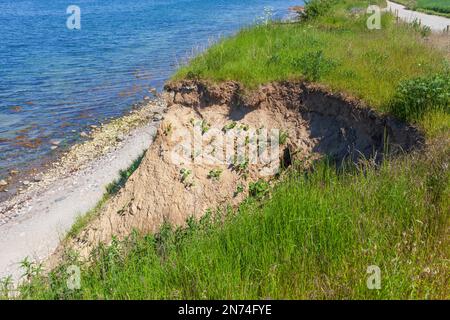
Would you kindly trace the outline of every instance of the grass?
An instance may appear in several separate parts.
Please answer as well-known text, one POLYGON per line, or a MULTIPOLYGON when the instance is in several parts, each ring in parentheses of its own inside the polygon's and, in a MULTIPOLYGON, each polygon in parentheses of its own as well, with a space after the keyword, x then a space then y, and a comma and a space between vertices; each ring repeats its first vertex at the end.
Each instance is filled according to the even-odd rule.
MULTIPOLYGON (((79 261, 75 255, 70 255, 52 272, 44 274, 40 268, 27 261, 26 268, 30 280, 19 287, 20 299, 311 299, 448 299, 450 191, 448 161, 450 154, 449 141, 448 84, 445 59, 441 53, 426 46, 422 40, 421 29, 404 25, 395 25, 392 16, 383 15, 383 29, 369 32, 364 27, 364 17, 348 17, 344 9, 367 5, 366 1, 346 0, 340 2, 324 15, 318 9, 316 18, 299 24, 272 24, 245 29, 235 37, 223 40, 179 70, 174 79, 198 77, 213 81, 238 80, 251 89, 265 82, 305 78, 325 84, 335 90, 344 91, 362 99, 379 110, 392 113, 422 126, 430 138, 426 152, 387 159, 379 166, 367 162, 358 166, 348 165, 338 169, 327 161, 317 162, 308 173, 291 166, 275 185, 260 180, 249 184, 248 199, 236 209, 222 207, 208 210, 201 220, 187 219, 186 227, 175 229, 166 223, 158 233, 142 235, 134 231, 128 239, 97 247, 89 262, 79 261), (69 290, 66 285, 67 267, 73 264, 81 267, 81 289, 69 290), (368 267, 376 265, 381 269, 381 290, 368 290, 368 267), (415 103, 425 98, 425 103, 415 103)), ((180 179, 189 181, 190 169, 180 171, 180 179)), ((241 171, 247 170, 248 162, 235 165, 241 171)), ((237 185, 235 196, 246 191, 242 185, 237 185)), ((230 122, 223 131, 233 129, 238 124, 230 122)), ((7 297, 7 290, 0 287, 0 296, 7 297)), ((211 172, 211 178, 218 178, 218 172, 211 172)), ((80 222, 75 231, 86 225, 80 222)))
POLYGON ((445 157, 409 158, 387 162, 379 168, 369 168, 340 171, 326 163, 317 163, 313 171, 305 174, 294 170, 273 190, 270 198, 261 202, 251 198, 236 211, 228 210, 217 211, 213 216, 210 210, 200 222, 189 218, 186 228, 174 230, 170 225, 165 225, 159 234, 140 236, 135 233, 127 240, 122 242, 114 241, 110 247, 101 247, 94 253, 92 265, 69 261, 82 267, 81 290, 72 291, 65 289, 65 264, 50 274, 49 280, 37 280, 22 288, 22 298, 57 299, 300 299, 308 298, 321 299, 373 299, 448 298, 448 229, 450 189, 448 171, 443 171, 442 166, 449 157, 448 151, 445 157), (382 290, 369 290, 366 285, 368 266, 380 266, 382 278, 382 290))
POLYGON ((336 90, 346 91, 364 100, 374 107, 384 108, 394 94, 397 84, 402 80, 434 73, 443 69, 445 63, 442 55, 418 41, 420 35, 414 32, 406 25, 396 25, 392 16, 383 14, 382 29, 370 31, 366 28, 366 15, 350 19, 342 4, 333 15, 320 18, 316 21, 300 24, 281 24, 265 25, 244 29, 236 37, 228 38, 216 44, 203 54, 195 58, 186 66, 181 68, 174 76, 174 80, 189 77, 199 77, 216 81, 234 80, 239 81, 249 88, 254 88, 267 82, 303 78, 308 75, 336 90))

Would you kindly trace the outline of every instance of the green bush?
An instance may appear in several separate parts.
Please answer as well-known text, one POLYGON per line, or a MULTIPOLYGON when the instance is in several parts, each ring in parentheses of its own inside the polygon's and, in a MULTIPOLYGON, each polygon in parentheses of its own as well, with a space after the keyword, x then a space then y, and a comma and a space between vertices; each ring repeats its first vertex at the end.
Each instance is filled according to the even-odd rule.
POLYGON ((260 199, 264 197, 269 191, 269 183, 263 180, 258 180, 257 182, 251 183, 249 185, 249 192, 250 196, 260 199))
POLYGON ((331 8, 335 1, 333 0, 308 0, 310 1, 305 1, 305 15, 306 19, 310 19, 325 15, 331 8))
POLYGON ((398 87, 390 108, 392 113, 398 117, 405 120, 414 121, 421 120, 426 113, 439 111, 448 113, 450 110, 450 72, 447 72, 426 77, 421 77, 401 82, 398 87))
POLYGON ((313 81, 317 81, 321 79, 323 75, 324 75, 336 66, 336 63, 332 60, 325 57, 322 50, 318 50, 320 51, 307 52, 299 58, 293 58, 293 67, 300 69, 307 80, 313 81))

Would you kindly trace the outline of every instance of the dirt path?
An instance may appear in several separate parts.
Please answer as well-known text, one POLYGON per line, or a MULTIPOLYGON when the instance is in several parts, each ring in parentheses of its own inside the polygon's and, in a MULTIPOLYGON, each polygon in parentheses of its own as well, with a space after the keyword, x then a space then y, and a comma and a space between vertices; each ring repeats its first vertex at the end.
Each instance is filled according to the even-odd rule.
POLYGON ((437 32, 441 32, 447 28, 447 26, 450 26, 450 18, 441 17, 441 16, 432 15, 410 10, 406 9, 405 6, 389 1, 387 1, 388 5, 388 10, 394 13, 398 11, 398 16, 402 19, 408 22, 412 22, 416 19, 420 21, 424 25, 430 27, 433 31, 437 32))
POLYGON ((105 187, 118 177, 119 171, 125 169, 148 148, 153 139, 165 108, 162 101, 148 103, 146 107, 132 115, 117 120, 98 129, 88 141, 82 144, 74 146, 70 152, 49 172, 39 178, 38 182, 32 184, 25 192, 6 202, 0 204, 0 278, 11 275, 15 281, 20 277, 21 273, 19 262, 28 257, 34 261, 41 261, 49 256, 57 247, 61 239, 71 227, 78 215, 82 214, 92 209, 101 198, 105 191, 105 187))

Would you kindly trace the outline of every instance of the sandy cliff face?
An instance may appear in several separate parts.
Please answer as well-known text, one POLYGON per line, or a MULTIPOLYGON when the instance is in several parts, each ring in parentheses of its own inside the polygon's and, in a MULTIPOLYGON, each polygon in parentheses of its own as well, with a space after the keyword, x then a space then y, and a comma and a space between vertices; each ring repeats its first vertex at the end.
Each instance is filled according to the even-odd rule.
POLYGON ((70 240, 69 247, 75 248, 84 257, 100 242, 108 243, 114 234, 120 238, 125 237, 134 229, 144 232, 156 232, 164 221, 179 225, 183 224, 189 216, 201 217, 207 210, 228 205, 236 205, 246 197, 249 183, 261 179, 269 179, 277 173, 276 165, 283 166, 298 160, 306 166, 315 159, 327 154, 339 162, 347 157, 357 161, 359 157, 381 159, 386 141, 390 144, 389 152, 408 151, 422 144, 424 139, 416 129, 390 117, 382 116, 362 105, 356 100, 340 95, 335 95, 320 87, 296 82, 275 83, 266 85, 253 92, 244 93, 239 83, 231 82, 216 85, 193 81, 186 81, 166 85, 165 97, 169 107, 159 131, 158 137, 147 152, 139 168, 131 177, 125 186, 101 211, 99 216, 74 239, 70 240), (275 139, 260 149, 262 139, 257 139, 262 132, 268 132, 268 136, 277 129, 285 139, 276 137, 280 147, 272 149, 275 139), (272 161, 252 160, 249 155, 253 146, 262 152, 270 152, 272 161), (234 136, 231 155, 227 153, 226 135, 234 136), (247 155, 237 155, 238 145, 245 148, 247 155))

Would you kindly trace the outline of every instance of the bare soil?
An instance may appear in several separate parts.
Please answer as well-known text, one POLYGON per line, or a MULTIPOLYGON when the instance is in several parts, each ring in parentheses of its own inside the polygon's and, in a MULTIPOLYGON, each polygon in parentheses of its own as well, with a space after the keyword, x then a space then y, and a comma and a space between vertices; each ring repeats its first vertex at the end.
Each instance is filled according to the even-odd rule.
MULTIPOLYGON (((140 166, 130 178, 122 190, 102 208, 99 214, 80 234, 62 245, 58 251, 59 257, 66 248, 76 249, 85 258, 98 243, 109 243, 113 235, 123 239, 133 230, 148 233, 156 232, 165 221, 178 226, 183 225, 189 216, 201 217, 207 210, 229 205, 236 206, 247 196, 250 182, 263 178, 270 181, 271 176, 261 174, 268 165, 263 163, 253 163, 242 171, 229 163, 209 163, 205 161, 196 161, 196 154, 192 154, 192 160, 174 161, 173 152, 191 133, 194 137, 195 124, 201 122, 210 127, 202 139, 209 140, 209 132, 221 132, 225 126, 236 121, 235 128, 276 129, 286 132, 288 137, 276 155, 284 165, 296 161, 308 166, 312 161, 325 155, 339 162, 347 158, 357 162, 361 158, 382 161, 387 141, 390 153, 407 152, 424 144, 424 137, 416 128, 388 116, 379 114, 357 100, 342 94, 335 94, 320 86, 298 82, 274 83, 262 86, 257 90, 248 93, 236 81, 217 84, 194 81, 185 81, 167 84, 164 96, 168 105, 168 110, 158 132, 157 138, 148 150, 140 166), (222 170, 219 177, 211 178, 211 170, 222 170), (243 186, 244 192, 237 192, 237 186, 243 186), (188 176, 182 172, 191 172, 188 176)), ((212 138, 206 143, 211 147, 216 139, 212 138)))

